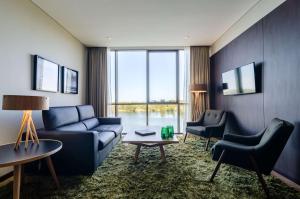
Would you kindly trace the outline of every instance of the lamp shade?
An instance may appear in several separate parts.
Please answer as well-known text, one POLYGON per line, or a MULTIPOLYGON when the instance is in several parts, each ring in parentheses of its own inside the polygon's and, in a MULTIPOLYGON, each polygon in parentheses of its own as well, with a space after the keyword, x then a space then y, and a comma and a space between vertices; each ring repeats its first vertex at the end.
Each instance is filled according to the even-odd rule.
POLYGON ((5 110, 48 110, 49 108, 49 98, 44 96, 33 96, 13 95, 4 95, 3 98, 2 109, 5 110))
POLYGON ((190 87, 191 92, 207 92, 207 88, 206 84, 191 84, 190 87))

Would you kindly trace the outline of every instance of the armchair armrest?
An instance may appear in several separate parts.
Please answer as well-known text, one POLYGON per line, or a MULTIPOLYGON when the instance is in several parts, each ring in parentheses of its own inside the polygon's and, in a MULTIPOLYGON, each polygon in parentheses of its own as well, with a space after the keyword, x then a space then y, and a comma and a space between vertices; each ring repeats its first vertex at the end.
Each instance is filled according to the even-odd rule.
POLYGON ((217 125, 213 125, 205 126, 205 128, 206 132, 210 135, 208 136, 212 136, 218 138, 222 138, 224 129, 223 130, 223 126, 219 124, 215 124, 217 125))
POLYGON ((197 121, 193 122, 187 122, 187 126, 201 126, 201 123, 197 121))
POLYGON ((235 152, 244 153, 253 153, 255 151, 255 147, 253 146, 242 145, 242 144, 232 142, 228 141, 221 140, 216 143, 214 147, 214 150, 218 150, 223 151, 223 150, 235 152))
POLYGON ((259 143, 264 132, 264 129, 263 131, 255 135, 251 136, 245 136, 233 134, 224 134, 223 139, 224 140, 237 143, 246 145, 250 146, 257 145, 259 143))
POLYGON ((202 124, 205 112, 201 113, 201 114, 198 120, 197 121, 193 121, 187 122, 187 126, 202 126, 202 124))
POLYGON ((99 117, 98 119, 100 124, 109 124, 107 125, 112 124, 121 124, 121 118, 117 117, 99 117))

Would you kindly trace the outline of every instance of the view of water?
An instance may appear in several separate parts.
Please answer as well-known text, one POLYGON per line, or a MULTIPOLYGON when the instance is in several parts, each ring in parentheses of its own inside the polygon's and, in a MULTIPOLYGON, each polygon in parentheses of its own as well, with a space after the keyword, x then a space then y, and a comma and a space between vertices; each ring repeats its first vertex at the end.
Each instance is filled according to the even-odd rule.
MULTIPOLYGON (((124 132, 129 131, 130 131, 136 127, 142 126, 146 126, 146 113, 144 112, 120 112, 117 116, 122 118, 122 123, 124 127, 124 132)), ((173 125, 176 132, 178 132, 177 125, 177 113, 175 112, 162 113, 158 112, 149 112, 149 126, 160 126, 173 125)), ((183 128, 183 126, 182 128, 183 122, 181 120, 181 133, 183 128)))

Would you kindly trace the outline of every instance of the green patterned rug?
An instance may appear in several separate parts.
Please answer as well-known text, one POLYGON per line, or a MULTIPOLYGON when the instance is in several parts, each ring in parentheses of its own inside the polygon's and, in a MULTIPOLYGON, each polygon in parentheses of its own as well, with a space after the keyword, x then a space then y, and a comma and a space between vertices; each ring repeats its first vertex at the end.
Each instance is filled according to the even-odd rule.
MULTIPOLYGON (((59 198, 63 199, 72 198, 150 198, 222 198, 226 199, 235 198, 266 198, 254 173, 230 166, 222 165, 220 170, 213 183, 209 183, 208 180, 217 162, 211 160, 210 153, 204 151, 204 141, 190 137, 184 145, 180 137, 180 144, 169 145, 165 147, 167 159, 167 163, 161 163, 159 149, 153 148, 142 149, 138 163, 134 164, 132 158, 136 146, 120 144, 114 149, 110 155, 92 176, 80 176, 68 177, 58 176, 62 187, 57 191, 51 177, 27 176, 21 190, 21 198, 35 199, 48 198, 59 198)), ((265 177, 271 193, 271 198, 300 198, 300 193, 288 187, 273 177, 265 177)), ((12 182, 7 185, 0 188, 0 198, 12 198, 12 182)))

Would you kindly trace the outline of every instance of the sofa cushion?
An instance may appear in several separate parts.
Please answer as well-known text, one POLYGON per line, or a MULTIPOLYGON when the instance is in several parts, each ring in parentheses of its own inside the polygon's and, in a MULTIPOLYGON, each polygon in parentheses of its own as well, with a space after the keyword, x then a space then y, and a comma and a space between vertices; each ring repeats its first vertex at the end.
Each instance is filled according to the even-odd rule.
POLYGON ((98 141, 99 139, 98 146, 98 150, 102 150, 107 145, 115 138, 115 136, 113 132, 99 132, 98 135, 98 141))
POLYGON ((79 105, 81 106, 77 106, 78 114, 79 112, 79 117, 80 121, 88 119, 95 117, 95 115, 94 110, 92 105, 79 105))
POLYGON ((206 133, 206 128, 202 126, 189 126, 187 127, 186 128, 186 132, 197 135, 205 137, 207 136, 206 133))
POLYGON ((96 118, 89 118, 91 119, 87 119, 82 121, 88 130, 92 129, 98 126, 99 124, 99 120, 96 118))
POLYGON ((42 114, 44 125, 46 130, 52 130, 57 128, 63 126, 74 123, 79 122, 79 117, 78 112, 75 106, 71 106, 67 107, 50 107, 49 110, 44 110, 43 109, 42 114))
POLYGON ((123 129, 122 125, 100 125, 98 126, 93 129, 92 130, 100 132, 108 131, 110 132, 114 132, 116 138, 119 134, 121 134, 123 129))
POLYGON ((225 111, 215 110, 208 110, 206 111, 205 112, 205 113, 203 121, 203 126, 206 126, 218 124, 220 121, 224 112, 225 111))
POLYGON ((86 131, 88 130, 85 125, 81 122, 79 122, 71 124, 56 128, 56 130, 65 131, 86 131))

